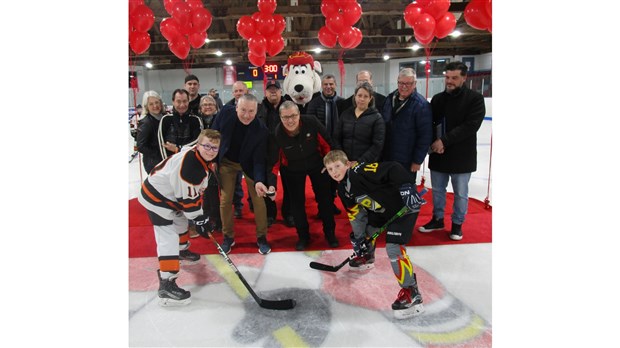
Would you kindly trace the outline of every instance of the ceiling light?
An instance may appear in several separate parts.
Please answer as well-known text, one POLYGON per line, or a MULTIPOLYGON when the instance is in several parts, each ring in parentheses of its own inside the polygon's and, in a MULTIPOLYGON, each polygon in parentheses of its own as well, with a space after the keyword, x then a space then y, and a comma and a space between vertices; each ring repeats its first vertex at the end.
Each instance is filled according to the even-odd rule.
POLYGON ((319 53, 323 50, 319 47, 318 47, 313 50, 315 53, 319 53))
POLYGON ((225 64, 230 66, 231 64, 232 66, 232 61, 229 59, 228 58, 225 62, 225 64))
POLYGON ((383 56, 384 61, 385 60, 389 60, 390 58, 390 56, 386 54, 383 56))
POLYGON ((214 53, 218 56, 222 56, 224 54, 219 50, 214 53))
POLYGON ((205 40, 205 43, 209 43, 210 41, 209 37, 208 39, 207 37, 205 40))
POLYGON ((417 44, 413 44, 415 45, 411 46, 411 49, 415 51, 421 48, 421 46, 417 44))
POLYGON ((454 30, 453 32, 449 34, 450 36, 455 38, 459 37, 462 33, 458 30, 454 30))
POLYGON ((146 61, 145 66, 150 69, 153 67, 153 64, 149 62, 147 62, 146 61))

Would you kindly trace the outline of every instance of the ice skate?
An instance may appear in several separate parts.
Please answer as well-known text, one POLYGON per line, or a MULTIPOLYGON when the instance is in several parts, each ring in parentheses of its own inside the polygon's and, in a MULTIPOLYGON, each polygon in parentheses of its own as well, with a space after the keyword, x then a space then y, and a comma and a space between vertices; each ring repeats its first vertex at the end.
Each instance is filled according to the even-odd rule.
POLYGON ((417 285, 413 285, 413 286, 401 289, 396 300, 392 305, 393 312, 396 319, 406 319, 420 314, 424 312, 423 302, 422 297, 418 290, 417 285))
POLYGON ((167 279, 162 279, 159 269, 158 271, 158 276, 160 280, 160 284, 158 292, 160 306, 182 306, 187 305, 191 303, 190 292, 178 287, 176 283, 176 278, 179 276, 175 274, 167 279))

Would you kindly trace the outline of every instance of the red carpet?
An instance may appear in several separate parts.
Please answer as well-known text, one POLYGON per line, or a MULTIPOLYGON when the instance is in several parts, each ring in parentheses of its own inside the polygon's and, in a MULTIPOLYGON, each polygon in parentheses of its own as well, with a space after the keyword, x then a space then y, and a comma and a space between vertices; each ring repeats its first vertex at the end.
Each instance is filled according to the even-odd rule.
MULTIPOLYGON (((432 192, 430 188, 424 197, 428 203, 423 206, 416 223, 415 230, 411 241, 408 245, 419 246, 472 243, 492 243, 492 207, 486 209, 484 203, 474 199, 470 199, 466 220, 463 226, 463 239, 459 241, 452 241, 448 236, 449 232, 439 231, 428 233, 421 233, 416 229, 429 221, 432 215, 432 192)), ((153 228, 147 215, 146 211, 136 199, 131 199, 129 203, 129 257, 150 257, 157 256, 153 228)), ((243 219, 234 219, 235 237, 235 244, 231 253, 257 253, 255 229, 253 213, 249 211, 247 200, 247 191, 243 180, 244 193, 244 204, 243 219)), ((281 194, 276 199, 278 210, 278 220, 269 229, 267 238, 272 248, 272 252, 285 251, 294 251, 297 235, 294 227, 289 228, 284 225, 280 214, 281 194)), ((319 250, 330 249, 323 236, 321 221, 315 218, 317 211, 317 205, 308 179, 306 187, 307 196, 306 201, 306 209, 310 226, 312 242, 307 250, 319 250)), ((336 217, 336 233, 341 245, 338 249, 352 249, 349 240, 350 224, 338 198, 335 203, 343 212, 336 217)), ((217 249, 210 240, 201 237, 191 239, 191 250, 200 254, 218 254, 217 249)), ((453 195, 448 193, 445 217, 446 228, 450 229, 451 223, 450 216, 452 212, 453 195)), ((385 244, 385 236, 379 236, 377 243, 382 248, 385 244)), ((221 243, 223 239, 221 232, 215 234, 217 240, 221 243)))

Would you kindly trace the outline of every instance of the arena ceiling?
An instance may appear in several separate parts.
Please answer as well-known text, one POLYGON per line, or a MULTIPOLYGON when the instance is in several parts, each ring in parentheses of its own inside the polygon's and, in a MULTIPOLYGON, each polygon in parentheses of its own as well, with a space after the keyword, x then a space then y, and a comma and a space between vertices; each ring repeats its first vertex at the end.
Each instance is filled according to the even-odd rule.
MULTIPOLYGON (((221 67, 226 59, 230 59, 234 64, 247 63, 248 42, 238 34, 236 27, 237 22, 241 16, 250 15, 258 11, 256 0, 235 0, 203 1, 204 7, 210 11, 213 17, 212 23, 207 32, 210 42, 199 49, 191 49, 188 57, 184 60, 179 59, 170 51, 167 40, 162 35, 159 28, 162 20, 170 16, 165 9, 163 0, 144 0, 145 4, 153 11, 156 21, 149 31, 151 42, 148 51, 136 56, 129 48, 130 62, 135 65, 142 65, 148 61, 152 63, 154 69, 180 69, 189 64, 193 68, 221 67), (222 57, 215 54, 218 50, 222 52, 222 57)), ((363 33, 363 40, 357 48, 344 50, 342 58, 345 63, 371 63, 382 62, 385 54, 389 55, 391 59, 419 57, 425 57, 424 48, 415 51, 410 48, 417 43, 413 35, 413 30, 403 19, 404 10, 411 1, 403 0, 358 0, 363 12, 361 18, 355 25, 363 33)), ((341 53, 341 48, 337 45, 331 49, 322 46, 318 39, 318 31, 325 23, 325 18, 320 9, 321 0, 293 0, 279 1, 275 13, 283 16, 289 23, 282 35, 285 41, 285 48, 276 57, 267 57, 268 62, 285 63, 289 54, 296 51, 308 51, 322 62, 337 61, 341 53), (320 54, 311 52, 318 47, 324 48, 320 54)), ((464 21, 463 12, 469 1, 452 0, 449 10, 457 19, 456 29, 463 34, 457 38, 449 37, 436 41, 431 56, 477 55, 492 52, 492 35, 487 31, 473 28, 464 21)))

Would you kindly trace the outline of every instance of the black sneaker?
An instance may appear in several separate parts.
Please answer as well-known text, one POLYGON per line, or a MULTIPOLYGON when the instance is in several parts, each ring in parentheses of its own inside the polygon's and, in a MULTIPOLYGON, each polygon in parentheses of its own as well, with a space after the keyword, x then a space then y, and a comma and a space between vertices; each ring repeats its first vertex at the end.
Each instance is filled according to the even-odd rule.
POLYGON ((329 235, 325 237, 327 238, 326 239, 328 243, 328 244, 331 248, 335 248, 339 247, 339 242, 335 235, 329 235))
POLYGON ((453 240, 461 240, 462 238, 462 226, 463 225, 459 224, 452 223, 452 229, 450 234, 450 238, 453 240))
POLYGON ((433 215, 433 217, 430 222, 420 227, 419 226, 419 231, 425 233, 426 233, 437 230, 444 229, 444 227, 445 229, 443 217, 442 219, 436 219, 433 215))
POLYGON ((294 219, 291 215, 284 217, 284 224, 288 227, 295 227, 295 224, 294 219))
POLYGON ((188 249, 184 250, 180 250, 179 253, 179 259, 182 260, 193 261, 197 261, 200 259, 200 255, 191 251, 188 249))
POLYGON ((259 253, 263 255, 268 254, 271 250, 271 248, 268 243, 265 236, 261 237, 260 236, 257 240, 258 249, 259 253))
POLYGON ((158 275, 160 282, 158 291, 159 303, 162 306, 171 306, 186 305, 192 302, 190 298, 191 294, 190 292, 178 287, 176 283, 176 279, 178 275, 174 275, 167 279, 162 279, 160 272, 158 269, 158 275))
POLYGON ((235 244, 234 238, 226 237, 225 235, 223 243, 221 245, 222 250, 227 254, 231 251, 232 246, 236 245, 235 244))
POLYGON ((295 246, 295 247, 297 251, 301 251, 306 249, 310 243, 310 240, 307 238, 300 238, 297 242, 295 246))

